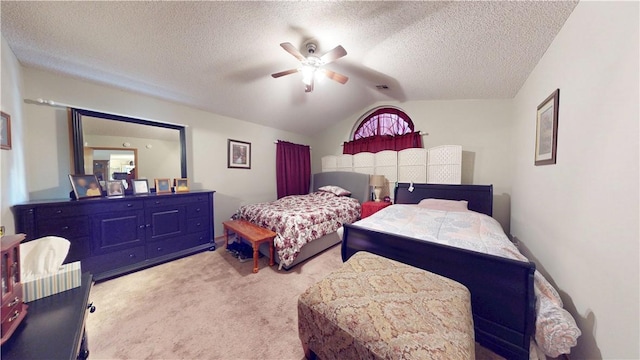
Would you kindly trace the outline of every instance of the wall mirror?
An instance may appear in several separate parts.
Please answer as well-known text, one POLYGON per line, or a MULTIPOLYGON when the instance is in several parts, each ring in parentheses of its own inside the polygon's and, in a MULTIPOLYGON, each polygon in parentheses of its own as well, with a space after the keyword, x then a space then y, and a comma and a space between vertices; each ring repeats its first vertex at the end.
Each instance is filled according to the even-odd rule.
POLYGON ((186 163, 186 147, 185 126, 169 124, 80 109, 69 109, 72 140, 73 167, 75 174, 95 174, 102 181, 133 178, 140 179, 149 179, 151 184, 155 178, 187 178, 186 163))

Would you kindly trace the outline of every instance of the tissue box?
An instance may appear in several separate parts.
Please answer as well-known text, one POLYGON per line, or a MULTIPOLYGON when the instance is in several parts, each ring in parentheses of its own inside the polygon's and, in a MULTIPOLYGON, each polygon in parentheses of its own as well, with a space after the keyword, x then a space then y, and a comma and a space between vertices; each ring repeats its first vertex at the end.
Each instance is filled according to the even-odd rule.
POLYGON ((81 261, 71 263, 63 264, 56 273, 41 276, 27 280, 23 279, 23 292, 24 302, 29 302, 61 292, 81 286, 81 261))

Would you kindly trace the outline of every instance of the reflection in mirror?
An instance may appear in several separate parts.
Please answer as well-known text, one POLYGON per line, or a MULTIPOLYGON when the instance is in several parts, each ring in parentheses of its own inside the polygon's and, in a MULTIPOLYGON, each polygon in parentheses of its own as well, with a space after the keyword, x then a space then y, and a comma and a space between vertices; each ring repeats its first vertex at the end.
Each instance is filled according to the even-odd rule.
POLYGON ((125 150, 117 148, 96 147, 84 146, 85 174, 94 174, 102 182, 109 180, 125 179, 129 176, 135 176, 135 164, 137 164, 137 149, 125 150))
POLYGON ((101 181, 113 180, 148 179, 153 183, 154 178, 186 178, 185 131, 184 126, 161 123, 78 109, 70 109, 73 141, 74 169, 77 174, 96 174, 101 181))

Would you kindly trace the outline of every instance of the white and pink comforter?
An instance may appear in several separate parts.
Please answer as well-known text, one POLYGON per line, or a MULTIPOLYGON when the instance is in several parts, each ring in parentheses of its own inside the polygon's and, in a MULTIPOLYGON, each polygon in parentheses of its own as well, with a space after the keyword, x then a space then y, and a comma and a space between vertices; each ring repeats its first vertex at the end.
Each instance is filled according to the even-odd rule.
POLYGON ((289 266, 295 259, 304 245, 327 234, 334 232, 341 227, 343 223, 351 223, 357 220, 360 214, 360 205, 357 199, 343 196, 337 196, 331 193, 318 191, 310 194, 304 195, 287 196, 272 202, 247 205, 241 207, 234 218, 246 220, 263 228, 267 228, 277 233, 274 245, 280 260, 280 266, 289 266))
MULTIPOLYGON (((419 205, 392 205, 354 224, 358 226, 375 230, 392 233, 489 254, 522 261, 528 261, 507 237, 496 220, 486 215, 471 211, 443 211, 426 208, 419 205)), ((577 339, 581 334, 573 318, 563 307, 562 301, 557 292, 537 270, 534 276, 534 289, 536 296, 536 324, 535 339, 538 346, 547 355, 553 357, 570 353, 570 349, 577 344, 577 339)))

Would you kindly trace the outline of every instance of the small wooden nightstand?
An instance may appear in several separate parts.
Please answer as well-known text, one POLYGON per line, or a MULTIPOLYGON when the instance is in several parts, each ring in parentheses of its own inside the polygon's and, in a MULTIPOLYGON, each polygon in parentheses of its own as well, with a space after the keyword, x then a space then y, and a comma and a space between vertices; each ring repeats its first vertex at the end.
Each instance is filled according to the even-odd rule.
POLYGON ((392 205, 392 203, 390 202, 378 201, 380 202, 372 201, 367 201, 362 204, 361 209, 361 219, 363 219, 367 217, 388 206, 392 205))

